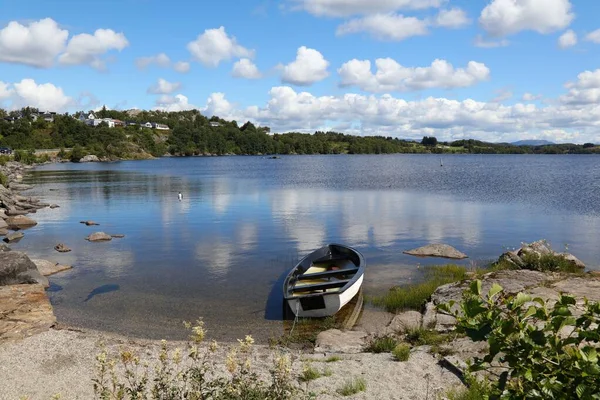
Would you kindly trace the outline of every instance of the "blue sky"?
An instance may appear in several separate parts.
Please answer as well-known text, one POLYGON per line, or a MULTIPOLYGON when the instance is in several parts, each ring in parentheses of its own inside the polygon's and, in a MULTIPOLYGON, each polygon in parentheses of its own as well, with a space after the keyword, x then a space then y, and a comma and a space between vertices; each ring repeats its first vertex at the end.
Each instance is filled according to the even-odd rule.
POLYGON ((2 0, 0 16, 0 105, 8 109, 29 105, 63 112, 102 107, 177 110, 197 108, 206 114, 271 126, 274 131, 333 129, 360 135, 380 134, 409 138, 433 135, 445 140, 469 138, 497 141, 524 139, 547 139, 560 142, 600 141, 600 67, 599 63, 600 35, 600 2, 585 0, 258 0, 208 2, 141 0, 104 0, 100 6, 96 2, 61 0, 56 1, 2 0))

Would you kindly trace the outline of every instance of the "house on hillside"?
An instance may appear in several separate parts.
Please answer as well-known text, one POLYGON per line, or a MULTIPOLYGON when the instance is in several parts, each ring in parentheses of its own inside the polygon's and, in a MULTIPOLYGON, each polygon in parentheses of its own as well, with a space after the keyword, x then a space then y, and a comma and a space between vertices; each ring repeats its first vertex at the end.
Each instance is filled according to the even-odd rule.
POLYGON ((210 124, 211 127, 220 127, 221 125, 221 123, 217 121, 211 121, 210 124))
POLYGON ((137 124, 137 122, 133 121, 125 121, 125 125, 128 126, 136 126, 137 124))
POLYGON ((57 113, 55 112, 46 112, 44 113, 38 114, 36 117, 36 121, 37 119, 37 118, 41 118, 45 120, 47 122, 54 122, 54 119, 57 113))
POLYGON ((153 128, 153 124, 151 122, 147 122, 140 125, 140 126, 144 128, 148 128, 152 129, 153 128))
POLYGON ((152 123, 152 127, 157 130, 168 130, 170 129, 168 125, 157 123, 152 123))

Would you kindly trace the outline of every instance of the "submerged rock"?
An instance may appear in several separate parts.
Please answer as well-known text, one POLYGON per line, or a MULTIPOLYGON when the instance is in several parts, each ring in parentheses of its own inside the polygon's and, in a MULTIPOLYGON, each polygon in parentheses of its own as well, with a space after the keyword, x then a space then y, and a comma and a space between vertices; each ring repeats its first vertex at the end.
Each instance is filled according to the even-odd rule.
POLYGON ((81 224, 85 224, 87 226, 94 226, 101 225, 93 221, 89 220, 87 221, 80 221, 81 224))
POLYGON ((404 251, 403 253, 415 256, 426 257, 438 257, 454 259, 461 259, 468 258, 467 255, 459 251, 453 247, 445 244, 431 244, 415 249, 404 251))
POLYGON ((69 252, 72 250, 66 246, 66 245, 62 243, 58 243, 54 248, 56 251, 64 253, 65 252, 69 252))
POLYGON ((87 238, 86 236, 86 240, 93 242, 102 241, 108 241, 112 240, 112 239, 111 235, 109 235, 103 232, 97 232, 92 234, 90 234, 87 238))
POLYGON ((31 227, 37 225, 36 221, 30 218, 23 215, 19 215, 15 216, 12 216, 6 219, 6 224, 8 225, 10 229, 21 229, 31 227))
POLYGON ((0 244, 0 252, 6 252, 11 251, 11 248, 10 247, 3 244, 0 244))
POLYGON ((66 265, 62 265, 58 263, 54 263, 47 260, 36 259, 32 259, 32 261, 36 266, 39 271, 43 276, 47 276, 51 275, 67 270, 72 269, 72 266, 66 265))
POLYGON ((111 234, 110 236, 113 238, 123 238, 126 236, 123 234, 111 234))
POLYGON ((14 251, 9 251, 7 252, 0 252, 0 286, 22 284, 32 284, 37 283, 47 287, 49 285, 47 278, 43 277, 34 264, 25 253, 14 251))
POLYGON ((61 207, 59 205, 55 204, 50 204, 49 208, 53 209, 61 207))
POLYGON ((23 238, 24 237, 24 233, 20 232, 15 232, 13 233, 8 235, 3 239, 6 243, 10 243, 17 242, 23 238))

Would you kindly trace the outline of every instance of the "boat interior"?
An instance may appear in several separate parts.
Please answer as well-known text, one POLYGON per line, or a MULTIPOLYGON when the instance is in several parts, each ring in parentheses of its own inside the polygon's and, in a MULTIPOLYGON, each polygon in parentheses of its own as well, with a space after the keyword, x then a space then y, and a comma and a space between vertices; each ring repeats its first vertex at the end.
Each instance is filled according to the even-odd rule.
POLYGON ((333 256, 329 255, 312 261, 306 270, 299 272, 290 286, 290 291, 293 296, 300 296, 318 293, 330 293, 339 292, 352 278, 359 270, 359 267, 349 260, 347 256, 333 256))

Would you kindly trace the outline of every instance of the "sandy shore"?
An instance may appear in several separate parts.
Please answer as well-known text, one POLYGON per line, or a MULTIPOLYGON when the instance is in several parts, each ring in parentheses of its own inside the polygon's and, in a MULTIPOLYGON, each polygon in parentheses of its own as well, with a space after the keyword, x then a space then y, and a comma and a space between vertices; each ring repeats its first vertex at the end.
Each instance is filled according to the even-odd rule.
MULTIPOLYGON (((93 331, 52 330, 12 343, 5 343, 0 348, 0 399, 13 400, 26 398, 31 400, 48 399, 59 393, 61 399, 93 399, 94 395, 92 379, 95 375, 96 355, 100 352, 102 342, 110 353, 116 354, 123 349, 132 350, 138 354, 142 362, 147 361, 152 365, 160 348, 160 341, 135 340, 93 331)), ((456 376, 439 366, 436 359, 425 351, 413 350, 408 362, 395 362, 389 354, 340 354, 341 361, 324 363, 324 354, 312 354, 286 349, 277 349, 256 345, 254 349, 253 364, 261 375, 267 377, 275 353, 284 351, 291 356, 294 381, 307 392, 316 393, 318 399, 342 398, 336 391, 348 378, 363 377, 367 383, 367 391, 345 398, 354 399, 411 399, 418 400, 433 399, 450 387, 461 384, 456 376), (331 368, 332 376, 322 377, 308 383, 300 383, 297 379, 308 359, 314 359, 311 365, 320 370, 331 368)), ((233 344, 221 346, 216 355, 217 363, 223 365, 228 350, 233 344)), ((169 348, 185 347, 185 342, 169 342, 169 348)))

